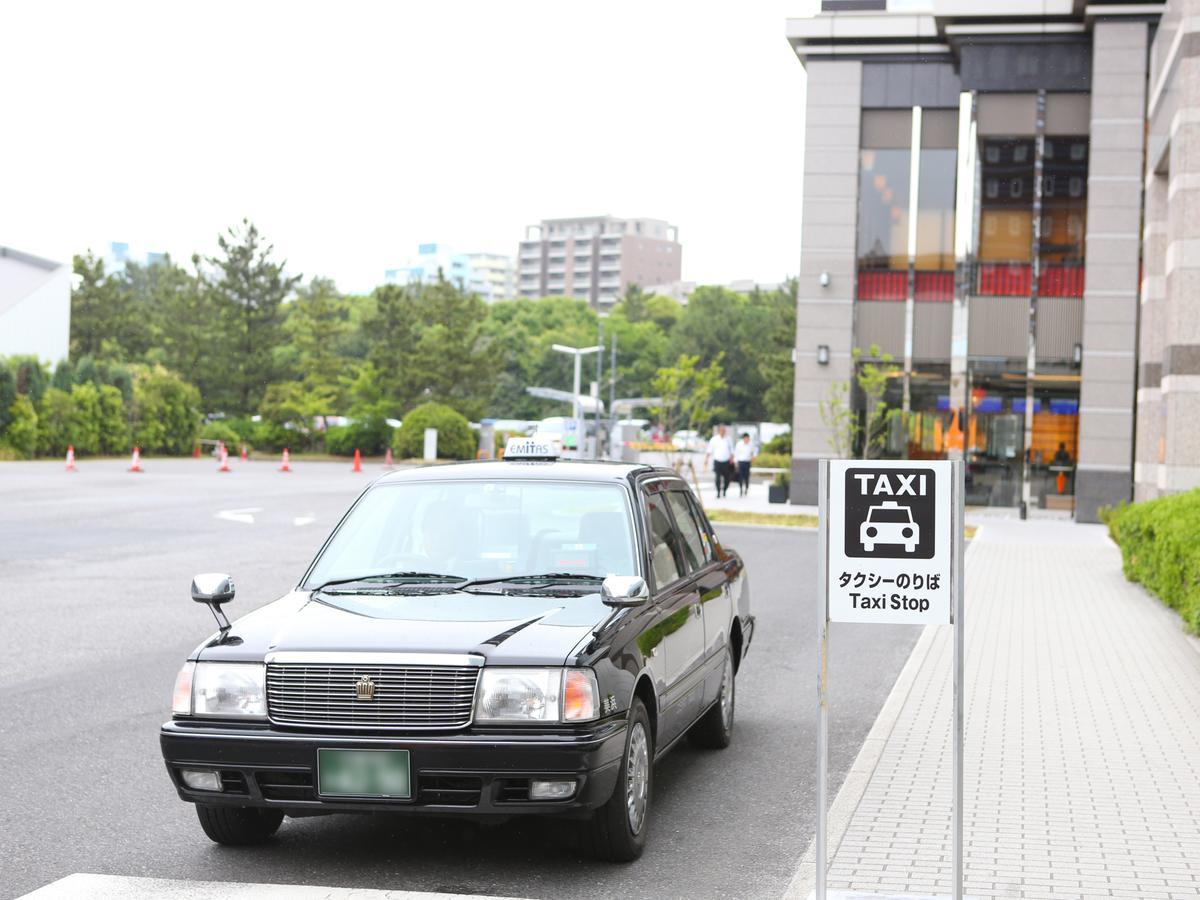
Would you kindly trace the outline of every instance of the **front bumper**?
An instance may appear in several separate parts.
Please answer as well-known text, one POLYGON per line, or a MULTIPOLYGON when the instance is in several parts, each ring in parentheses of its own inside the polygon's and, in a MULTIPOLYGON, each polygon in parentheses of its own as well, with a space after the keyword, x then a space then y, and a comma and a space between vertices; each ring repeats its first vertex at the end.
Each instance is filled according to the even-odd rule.
POLYGON ((225 725, 174 720, 162 725, 160 743, 167 769, 181 799, 205 804, 278 808, 294 813, 395 811, 416 814, 506 816, 528 813, 582 815, 608 801, 615 787, 625 739, 625 723, 623 719, 598 723, 588 730, 563 733, 478 732, 436 736, 360 736, 286 731, 267 724, 225 725), (410 800, 322 799, 317 792, 316 766, 317 748, 406 749, 410 754, 413 795, 410 800), (528 799, 529 780, 569 778, 579 782, 574 797, 560 801, 536 801, 528 799), (221 774, 223 791, 199 791, 186 787, 179 774, 182 768, 217 769, 221 774))

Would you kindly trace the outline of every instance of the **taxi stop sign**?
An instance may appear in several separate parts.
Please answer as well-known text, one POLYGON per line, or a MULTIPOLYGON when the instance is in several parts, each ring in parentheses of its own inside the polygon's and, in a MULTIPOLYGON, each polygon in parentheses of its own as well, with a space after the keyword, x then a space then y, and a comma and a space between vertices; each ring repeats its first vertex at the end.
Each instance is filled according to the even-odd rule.
MULTIPOLYGON (((818 724, 817 745, 818 819, 815 840, 816 900, 825 900, 827 868, 826 827, 827 814, 829 623, 933 625, 953 625, 953 888, 953 897, 961 900, 963 880, 962 853, 963 641, 963 518, 964 470, 962 461, 819 460, 818 633, 818 724)), ((930 734, 929 739, 939 743, 943 738, 930 734)))
POLYGON ((829 461, 827 588, 829 620, 839 622, 906 624, 951 624, 952 512, 951 463, 945 460, 920 463, 860 462, 829 461))

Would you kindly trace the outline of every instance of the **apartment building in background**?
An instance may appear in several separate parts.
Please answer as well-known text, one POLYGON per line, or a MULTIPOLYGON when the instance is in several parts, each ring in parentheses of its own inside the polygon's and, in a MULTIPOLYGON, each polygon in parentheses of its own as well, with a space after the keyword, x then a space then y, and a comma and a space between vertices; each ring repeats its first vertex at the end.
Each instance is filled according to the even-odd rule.
POLYGON ((542 220, 541 224, 529 226, 518 250, 518 295, 524 297, 568 296, 585 299, 596 308, 610 308, 631 283, 641 286, 679 281, 681 273, 681 248, 676 227, 658 219, 623 219, 610 216, 542 220))
POLYGON ((167 259, 167 254, 162 251, 153 251, 131 246, 128 242, 121 242, 115 241, 109 243, 108 248, 101 258, 104 265, 105 272, 109 274, 124 272, 128 263, 133 263, 138 266, 145 268, 167 259))
POLYGON ((475 293, 488 303, 511 299, 515 296, 516 275, 511 256, 482 252, 460 253, 447 245, 433 242, 419 244, 415 255, 409 258, 399 267, 386 270, 384 278, 386 284, 429 284, 441 277, 465 290, 475 293))
POLYGON ((879 451, 886 458, 965 458, 968 504, 1073 509, 1077 520, 1095 522, 1101 506, 1200 486, 1200 258, 1200 132, 1200 1, 1007 0, 1004 4, 953 0, 825 0, 816 16, 787 20, 787 38, 807 71, 806 130, 796 357, 792 501, 816 503, 817 458, 831 455, 831 434, 820 409, 875 346, 897 366, 884 400, 904 415, 892 417, 879 451))

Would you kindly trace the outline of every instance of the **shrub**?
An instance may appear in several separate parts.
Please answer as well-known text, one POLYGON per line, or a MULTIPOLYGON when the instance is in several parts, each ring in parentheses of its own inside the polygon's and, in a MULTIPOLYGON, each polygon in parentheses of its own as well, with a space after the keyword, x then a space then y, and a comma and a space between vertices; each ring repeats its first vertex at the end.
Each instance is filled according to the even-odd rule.
POLYGON ((384 418, 375 416, 366 416, 344 426, 332 426, 327 429, 325 435, 326 450, 331 454, 352 456, 356 448, 366 455, 377 455, 383 453, 391 441, 393 429, 384 418))
POLYGON ((32 458, 37 448, 39 435, 38 428, 38 417, 33 404, 27 395, 18 394, 9 409, 9 417, 8 426, 5 431, 5 447, 19 458, 32 458))
POLYGON ((393 438, 393 449, 397 457, 403 459, 421 458, 423 454, 425 428, 438 429, 437 454, 439 458, 452 459, 475 459, 478 440, 467 419, 450 407, 437 403, 427 403, 413 409, 403 417, 401 427, 395 430, 393 438))
POLYGON ((1196 537, 1200 532, 1200 488, 1186 493, 1168 496, 1150 501, 1103 510, 1101 516, 1121 550, 1125 575, 1130 580, 1143 585, 1181 615, 1188 629, 1200 635, 1200 542, 1196 537))
POLYGON ((133 441, 142 451, 182 455, 189 454, 194 446, 200 426, 200 398, 198 390, 176 374, 159 365, 133 367, 133 441))
POLYGON ((761 447, 762 453, 779 454, 785 455, 790 457, 792 450, 792 435, 790 431, 777 435, 761 447))
POLYGON ((762 452, 755 458, 753 462, 756 467, 763 468, 771 468, 790 469, 791 461, 790 454, 788 455, 778 453, 762 452))
POLYGON ((129 427, 123 393, 119 387, 112 385, 104 385, 99 388, 97 429, 99 437, 99 452, 109 454, 125 453, 129 448, 130 440, 129 427))
POLYGON ((304 449, 307 445, 307 439, 297 432, 265 418, 251 425, 249 444, 261 450, 278 453, 287 448, 293 451, 304 449))
POLYGON ((230 453, 235 455, 239 452, 242 439, 238 432, 224 421, 211 421, 204 424, 200 430, 199 437, 205 440, 223 441, 230 453))
POLYGON ((60 455, 65 453, 69 444, 73 444, 74 406, 71 396, 67 391, 54 387, 50 387, 45 389, 37 408, 37 414, 35 420, 37 427, 36 451, 45 455, 60 455))

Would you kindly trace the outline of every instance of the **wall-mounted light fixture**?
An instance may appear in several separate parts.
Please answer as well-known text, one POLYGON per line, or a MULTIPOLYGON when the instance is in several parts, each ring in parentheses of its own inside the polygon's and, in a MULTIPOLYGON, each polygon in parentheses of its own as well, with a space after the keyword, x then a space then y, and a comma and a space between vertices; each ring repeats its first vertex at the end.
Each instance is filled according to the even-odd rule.
POLYGON ((831 283, 831 279, 830 275, 828 271, 822 271, 819 276, 819 282, 820 286, 824 287, 828 287, 831 283))
POLYGON ((830 353, 828 345, 818 345, 817 350, 817 361, 820 366, 828 365, 830 360, 830 353))
POLYGON ((1080 366, 1082 362, 1082 343, 1075 343, 1073 347, 1072 356, 1072 361, 1075 366, 1080 366))

